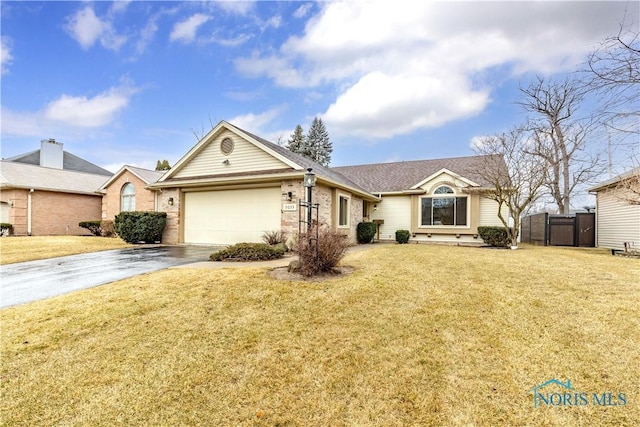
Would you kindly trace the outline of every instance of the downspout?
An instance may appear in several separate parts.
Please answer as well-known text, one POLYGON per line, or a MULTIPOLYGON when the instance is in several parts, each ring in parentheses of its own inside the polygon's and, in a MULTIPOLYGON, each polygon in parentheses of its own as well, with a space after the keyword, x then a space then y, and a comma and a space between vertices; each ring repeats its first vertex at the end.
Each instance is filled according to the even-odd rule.
POLYGON ((33 188, 29 190, 27 204, 27 235, 30 236, 32 235, 32 194, 35 190, 33 188))

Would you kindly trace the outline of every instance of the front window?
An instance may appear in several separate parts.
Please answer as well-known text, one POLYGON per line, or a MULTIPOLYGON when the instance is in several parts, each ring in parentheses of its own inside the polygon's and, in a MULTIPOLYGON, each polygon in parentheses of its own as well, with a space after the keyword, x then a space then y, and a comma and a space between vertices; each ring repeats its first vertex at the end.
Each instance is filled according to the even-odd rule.
POLYGON ((440 186, 434 192, 435 197, 427 197, 421 198, 421 226, 467 226, 467 209, 468 197, 456 197, 453 190, 449 187, 445 186, 440 186))
POLYGON ((131 183, 127 183, 122 187, 121 194, 121 212, 128 211, 135 211, 135 186, 131 183))
POLYGON ((344 196, 339 196, 339 217, 338 226, 345 227, 349 226, 349 198, 344 196))

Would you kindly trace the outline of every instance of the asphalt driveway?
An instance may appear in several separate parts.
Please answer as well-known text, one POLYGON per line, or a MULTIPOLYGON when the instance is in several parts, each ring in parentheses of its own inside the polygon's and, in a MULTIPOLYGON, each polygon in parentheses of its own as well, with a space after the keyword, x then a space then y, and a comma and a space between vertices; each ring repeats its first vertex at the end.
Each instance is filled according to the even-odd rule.
POLYGON ((0 266, 0 308, 21 304, 113 282, 141 274, 192 263, 207 261, 210 254, 221 247, 185 246, 157 246, 155 247, 139 247, 90 253, 0 266))

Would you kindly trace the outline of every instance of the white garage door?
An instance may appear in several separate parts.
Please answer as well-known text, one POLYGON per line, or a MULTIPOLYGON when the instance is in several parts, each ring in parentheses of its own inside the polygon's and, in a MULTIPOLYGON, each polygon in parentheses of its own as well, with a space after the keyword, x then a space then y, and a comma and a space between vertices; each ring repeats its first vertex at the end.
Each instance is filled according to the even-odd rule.
POLYGON ((185 193, 184 217, 185 223, 185 232, 184 237, 185 243, 228 244, 243 242, 261 242, 264 231, 279 230, 281 222, 281 192, 280 187, 269 188, 199 192, 185 193))

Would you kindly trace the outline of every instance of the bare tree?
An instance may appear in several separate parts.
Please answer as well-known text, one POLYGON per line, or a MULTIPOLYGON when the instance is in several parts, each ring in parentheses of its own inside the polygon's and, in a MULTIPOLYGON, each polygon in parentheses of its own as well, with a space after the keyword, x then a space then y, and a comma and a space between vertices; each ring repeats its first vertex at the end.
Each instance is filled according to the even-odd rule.
POLYGON ((626 202, 632 205, 640 205, 640 166, 623 175, 616 186, 617 191, 617 197, 626 202))
POLYGON ((637 137, 640 131, 640 32, 637 23, 628 25, 622 23, 616 36, 608 37, 599 44, 597 48, 588 55, 586 67, 583 71, 587 88, 599 94, 601 103, 600 113, 603 125, 625 134, 635 134, 634 141, 638 142, 637 137))
POLYGON ((515 128, 508 132, 481 138, 473 147, 476 153, 483 156, 480 168, 477 172, 490 184, 490 189, 483 191, 482 196, 498 202, 498 217, 508 232, 512 246, 517 246, 521 218, 541 194, 541 190, 545 182, 545 175, 543 171, 545 164, 541 157, 531 153, 530 148, 531 142, 526 132, 520 128, 515 128), (513 222, 512 227, 508 217, 503 216, 503 207, 507 207, 513 222))
POLYGON ((571 197, 582 185, 590 182, 603 171, 599 156, 588 151, 588 139, 593 128, 593 120, 579 117, 578 111, 584 99, 584 94, 579 83, 568 78, 560 82, 548 81, 538 76, 529 86, 520 89, 524 97, 518 103, 530 114, 528 127, 532 134, 532 142, 527 149, 527 153, 540 157, 544 162, 545 187, 557 205, 560 213, 569 213, 571 197))
POLYGON ((617 196, 631 204, 640 204, 640 154, 640 29, 636 22, 626 25, 623 21, 617 34, 607 38, 588 56, 586 68, 583 72, 587 88, 599 95, 600 106, 598 117, 600 121, 609 131, 609 135, 613 134, 620 136, 613 142, 624 150, 628 163, 634 168, 623 175, 615 188, 617 196))

